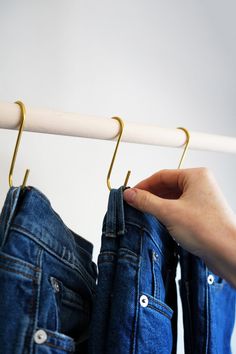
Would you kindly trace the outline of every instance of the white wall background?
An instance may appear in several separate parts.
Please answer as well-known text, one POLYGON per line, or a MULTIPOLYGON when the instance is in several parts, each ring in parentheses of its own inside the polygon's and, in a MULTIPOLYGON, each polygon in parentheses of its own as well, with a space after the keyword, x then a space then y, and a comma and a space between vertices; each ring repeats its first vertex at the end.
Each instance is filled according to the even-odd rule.
MULTIPOLYGON (((0 0, 0 100, 11 102, 21 98, 28 106, 76 112, 106 117, 117 115, 128 121, 143 122, 168 127, 185 126, 191 130, 236 136, 236 73, 235 69, 236 55, 236 30, 235 17, 236 5, 233 0, 180 1, 138 0, 101 1, 89 0, 30 0, 0 0)), ((25 132, 23 138, 17 161, 14 183, 20 185, 26 167, 30 168, 29 184, 38 188, 48 196, 55 210, 59 213, 66 224, 76 232, 93 242, 95 261, 99 250, 102 219, 106 210, 108 192, 105 181, 108 167, 115 143, 78 138, 53 136, 25 132)), ((122 183, 127 169, 132 169, 130 186, 161 168, 176 168, 181 151, 177 149, 122 144, 112 180, 114 188, 122 183)), ((236 210, 235 180, 236 176, 236 157, 229 154, 189 151, 184 167, 207 166, 213 170, 231 206, 236 210)), ((1 183, 0 196, 2 206, 8 189, 7 177, 16 136, 16 131, 0 130, 0 156, 1 160, 0 179, 1 183)), ((182 325, 180 320, 179 353, 183 353, 182 325)), ((236 339, 234 334, 232 351, 236 354, 236 339)))

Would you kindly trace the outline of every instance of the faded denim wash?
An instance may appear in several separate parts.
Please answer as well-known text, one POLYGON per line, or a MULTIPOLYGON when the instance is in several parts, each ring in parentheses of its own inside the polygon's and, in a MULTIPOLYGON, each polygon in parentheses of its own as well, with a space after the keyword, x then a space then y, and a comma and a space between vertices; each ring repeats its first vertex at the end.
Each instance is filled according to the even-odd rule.
POLYGON ((0 353, 7 354, 42 354, 87 353, 87 343, 92 301, 95 288, 96 268, 91 259, 93 245, 68 229, 58 215, 52 208, 48 200, 43 194, 33 187, 26 187, 22 190, 18 188, 11 188, 8 192, 0 220, 0 353))
POLYGON ((176 245, 162 224, 155 217, 140 212, 130 206, 123 201, 123 187, 110 192, 108 208, 103 224, 102 243, 98 261, 99 274, 89 342, 89 354, 169 354, 176 352, 176 298, 175 273, 177 260, 176 245))

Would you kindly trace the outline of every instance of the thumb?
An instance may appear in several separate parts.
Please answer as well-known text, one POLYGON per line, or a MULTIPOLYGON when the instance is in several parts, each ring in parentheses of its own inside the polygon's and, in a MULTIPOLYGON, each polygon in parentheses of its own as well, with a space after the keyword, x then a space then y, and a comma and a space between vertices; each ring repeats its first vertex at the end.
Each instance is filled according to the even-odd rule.
POLYGON ((169 219, 171 214, 171 210, 173 205, 173 200, 164 199, 157 196, 147 191, 136 188, 129 188, 124 191, 124 200, 129 204, 140 211, 149 213, 153 215, 158 218, 162 222, 168 224, 169 219))

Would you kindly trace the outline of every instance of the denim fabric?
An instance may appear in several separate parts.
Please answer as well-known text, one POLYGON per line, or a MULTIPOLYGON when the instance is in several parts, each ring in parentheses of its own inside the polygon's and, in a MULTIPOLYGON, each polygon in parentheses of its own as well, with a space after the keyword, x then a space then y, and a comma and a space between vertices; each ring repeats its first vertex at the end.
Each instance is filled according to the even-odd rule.
POLYGON ((33 187, 27 187, 22 190, 18 188, 11 188, 8 193, 0 219, 0 282, 1 286, 0 295, 0 353, 9 354, 36 354, 87 353, 87 340, 90 321, 91 305, 95 288, 96 268, 91 259, 93 245, 68 229, 58 215, 52 208, 48 200, 43 194, 33 187))
POLYGON ((231 354, 230 344, 234 324, 235 316, 235 292, 226 281, 218 277, 208 270, 203 261, 184 250, 180 249, 181 278, 180 285, 180 292, 182 300, 184 325, 184 331, 185 353, 190 354, 231 354))
POLYGON ((151 215, 140 212, 123 202, 123 187, 110 192, 107 214, 104 218, 101 249, 98 259, 99 276, 93 313, 89 343, 89 354, 151 354, 160 353, 164 354, 175 353, 176 349, 176 298, 175 275, 177 258, 176 253, 176 245, 162 224, 151 215))

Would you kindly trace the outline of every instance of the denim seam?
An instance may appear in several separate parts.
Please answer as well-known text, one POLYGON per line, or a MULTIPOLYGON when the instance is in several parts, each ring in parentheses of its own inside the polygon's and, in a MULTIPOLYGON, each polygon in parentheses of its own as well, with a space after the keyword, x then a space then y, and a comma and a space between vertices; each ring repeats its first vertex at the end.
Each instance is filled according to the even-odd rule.
MULTIPOLYGON (((28 236, 32 239, 37 243, 42 243, 43 246, 44 244, 46 249, 51 249, 51 247, 43 241, 39 240, 38 236, 33 233, 22 226, 14 223, 11 227, 11 230, 13 230, 19 233, 23 233, 24 235, 28 236)), ((76 260, 76 258, 72 252, 64 246, 63 247, 63 251, 61 255, 57 255, 63 259, 63 260, 66 258, 63 258, 66 252, 68 252, 69 256, 68 258, 71 259, 76 260)), ((53 242, 57 245, 58 245, 57 241, 55 239, 55 235, 52 234, 48 229, 44 228, 42 230, 46 232, 46 233, 54 238, 54 240, 53 242)), ((75 263, 70 263, 73 264, 75 263)), ((53 253, 53 250, 52 251, 53 253)))
MULTIPOLYGON (((39 272, 38 285, 37 294, 35 310, 35 314, 34 318, 33 329, 32 333, 35 333, 38 325, 39 315, 39 308, 41 291, 41 287, 42 271, 39 272)), ((43 250, 41 247, 40 249, 37 256, 37 263, 42 270, 42 262, 43 254, 43 250)), ((31 348, 32 354, 33 352, 34 340, 32 335, 31 348)))
MULTIPOLYGON (((55 235, 51 233, 51 231, 44 226, 43 228, 36 230, 36 233, 35 233, 21 225, 19 225, 16 223, 15 223, 11 225, 11 229, 16 231, 24 233, 24 232, 28 234, 29 233, 36 238, 37 238, 37 234, 36 236, 37 231, 38 231, 40 235, 42 232, 47 234, 52 238, 54 243, 57 248, 58 244, 58 243, 56 239, 55 240, 55 235)), ((69 253, 69 257, 67 258, 71 258, 71 252, 69 249, 65 248, 65 251, 63 250, 65 253, 67 251, 69 253)), ((72 236, 68 234, 67 234, 70 238, 72 236)), ((46 245, 49 247, 51 246, 46 245)))
POLYGON ((52 343, 46 342, 45 345, 48 346, 61 350, 65 351, 66 352, 73 353, 73 349, 67 349, 60 346, 56 345, 52 343))
POLYGON ((138 326, 139 314, 139 304, 138 306, 140 294, 140 276, 141 264, 142 256, 141 258, 142 251, 142 247, 143 237, 140 237, 139 240, 139 249, 140 254, 138 258, 139 258, 138 267, 136 275, 136 287, 135 285, 136 295, 135 307, 136 309, 134 319, 134 323, 132 329, 131 348, 131 354, 135 354, 136 353, 138 349, 137 342, 138 338, 137 337, 138 326))
POLYGON ((192 320, 190 303, 189 294, 190 296, 189 291, 189 282, 187 282, 185 281, 186 292, 187 302, 187 308, 189 320, 190 332, 191 333, 190 338, 191 353, 190 354, 193 352, 193 346, 192 339, 193 331, 192 327, 192 323, 191 319, 192 320))
POLYGON ((2 240, 1 247, 2 248, 3 248, 6 242, 9 231, 15 211, 17 204, 19 200, 19 195, 20 193, 19 188, 15 188, 10 196, 11 199, 10 199, 8 208, 5 210, 5 214, 4 217, 8 217, 7 218, 5 222, 5 228, 2 240), (18 197, 17 195, 15 196, 16 193, 18 192, 18 197))
POLYGON ((20 260, 16 259, 12 259, 9 254, 9 257, 6 255, 7 256, 3 255, 0 254, 0 258, 2 258, 8 260, 13 263, 17 263, 32 269, 34 271, 40 271, 40 268, 34 266, 19 259, 20 260))
POLYGON ((120 248, 119 247, 119 253, 122 253, 120 251, 126 251, 127 252, 128 250, 129 255, 132 255, 136 257, 137 258, 138 258, 138 254, 134 252, 128 248, 124 247, 120 248))
POLYGON ((115 238, 118 236, 123 236, 127 230, 125 230, 127 229, 115 232, 108 231, 106 232, 107 231, 102 232, 102 236, 108 237, 115 238))
MULTIPOLYGON (((39 240, 39 239, 29 232, 23 229, 20 232, 21 232, 32 240, 36 243, 40 245, 42 247, 48 252, 54 256, 58 259, 63 263, 69 266, 70 268, 78 271, 89 289, 89 291, 93 291, 95 288, 96 287, 89 284, 90 280, 92 283, 93 280, 95 282, 93 278, 92 281, 89 278, 86 269, 80 264, 78 264, 78 260, 76 265, 73 263, 71 263, 65 259, 62 259, 59 255, 54 252, 43 242, 39 240), (85 276, 83 273, 84 271, 86 274, 85 276)), ((10 228, 12 229, 19 232, 19 230, 13 226, 10 228)))
POLYGON ((116 255, 116 252, 112 251, 108 251, 105 250, 101 251, 99 255, 104 255, 105 254, 112 255, 116 255))
MULTIPOLYGON (((131 257, 133 256, 129 255, 125 255, 119 256, 118 254, 118 261, 123 259, 127 259, 131 260, 131 257)), ((135 263, 135 260, 132 259, 132 260, 136 265, 137 261, 135 263)), ((135 257, 136 259, 137 260, 137 257, 135 257)))
POLYGON ((157 298, 158 296, 156 295, 159 295, 159 288, 157 292, 157 283, 156 276, 155 265, 155 261, 153 257, 153 252, 151 257, 152 269, 153 283, 154 287, 153 292, 153 296, 157 298))
POLYGON ((153 234, 152 230, 150 230, 141 224, 139 224, 133 221, 126 220, 126 225, 130 225, 135 226, 138 228, 143 230, 149 234, 152 239, 152 232, 153 234))
POLYGON ((174 312, 166 303, 157 298, 155 298, 149 294, 145 292, 142 292, 143 295, 145 295, 152 300, 153 303, 157 303, 157 305, 162 307, 168 312, 174 312))
MULTIPOLYGON (((118 254, 122 253, 119 251, 124 251, 130 253, 125 255, 129 256, 133 256, 137 258, 138 258, 138 257, 137 253, 134 252, 127 248, 123 247, 121 248, 119 248, 118 254)), ((108 251, 104 250, 100 252, 99 256, 108 255, 117 256, 117 252, 112 251, 108 251)))
MULTIPOLYGON (((129 219, 128 217, 125 221, 125 224, 134 225, 132 226, 137 226, 139 228, 143 229, 151 235, 152 233, 152 232, 148 227, 147 229, 144 225, 137 222, 129 219)), ((161 230, 166 232, 166 229, 164 228, 161 230)), ((154 229, 156 230, 156 228, 151 228, 154 229)))
POLYGON ((32 280, 35 280, 36 278, 30 275, 23 272, 14 270, 11 268, 5 267, 7 266, 0 265, 0 268, 5 269, 5 270, 10 272, 13 273, 23 275, 23 276, 32 280))
POLYGON ((165 256, 162 251, 155 239, 154 239, 152 235, 152 231, 151 231, 142 225, 136 223, 131 221, 126 221, 126 225, 130 225, 135 226, 141 230, 142 230, 147 233, 150 238, 153 242, 162 255, 164 258, 165 256))
POLYGON ((107 232, 107 233, 102 234, 106 237, 115 238, 118 236, 114 233, 107 232))
POLYGON ((108 264, 114 264, 117 263, 113 261, 115 260, 109 260, 111 261, 108 260, 106 261, 101 261, 100 260, 99 265, 108 264))
MULTIPOLYGON (((141 225, 137 224, 133 222, 129 222, 129 221, 125 223, 128 225, 136 226, 140 231, 142 231, 146 232, 157 248, 162 256, 165 257, 165 256, 155 239, 152 236, 151 231, 150 231, 146 228, 141 225)), ((117 234, 110 233, 108 232, 104 232, 102 235, 106 237, 116 238, 117 236, 117 234)))
POLYGON ((151 308, 156 311, 162 314, 167 317, 167 318, 171 320, 171 318, 168 314, 161 310, 151 305, 148 305, 149 308, 151 308))
MULTIPOLYGON (((26 340, 28 343, 26 347, 29 347, 29 353, 33 353, 33 337, 35 325, 35 321, 37 310, 38 305, 37 296, 37 289, 39 288, 37 280, 38 280, 38 278, 34 278, 32 282, 32 301, 31 299, 29 314, 30 312, 30 324, 27 329, 26 340)), ((40 278, 41 275, 41 272, 38 272, 40 278)))
POLYGON ((28 334, 27 334, 30 351, 30 353, 33 353, 33 341, 32 343, 34 330, 35 320, 35 316, 37 308, 37 301, 36 297, 37 291, 37 283, 35 279, 33 280, 32 293, 32 301, 30 315, 31 318, 30 323, 31 323, 27 330, 28 334))

